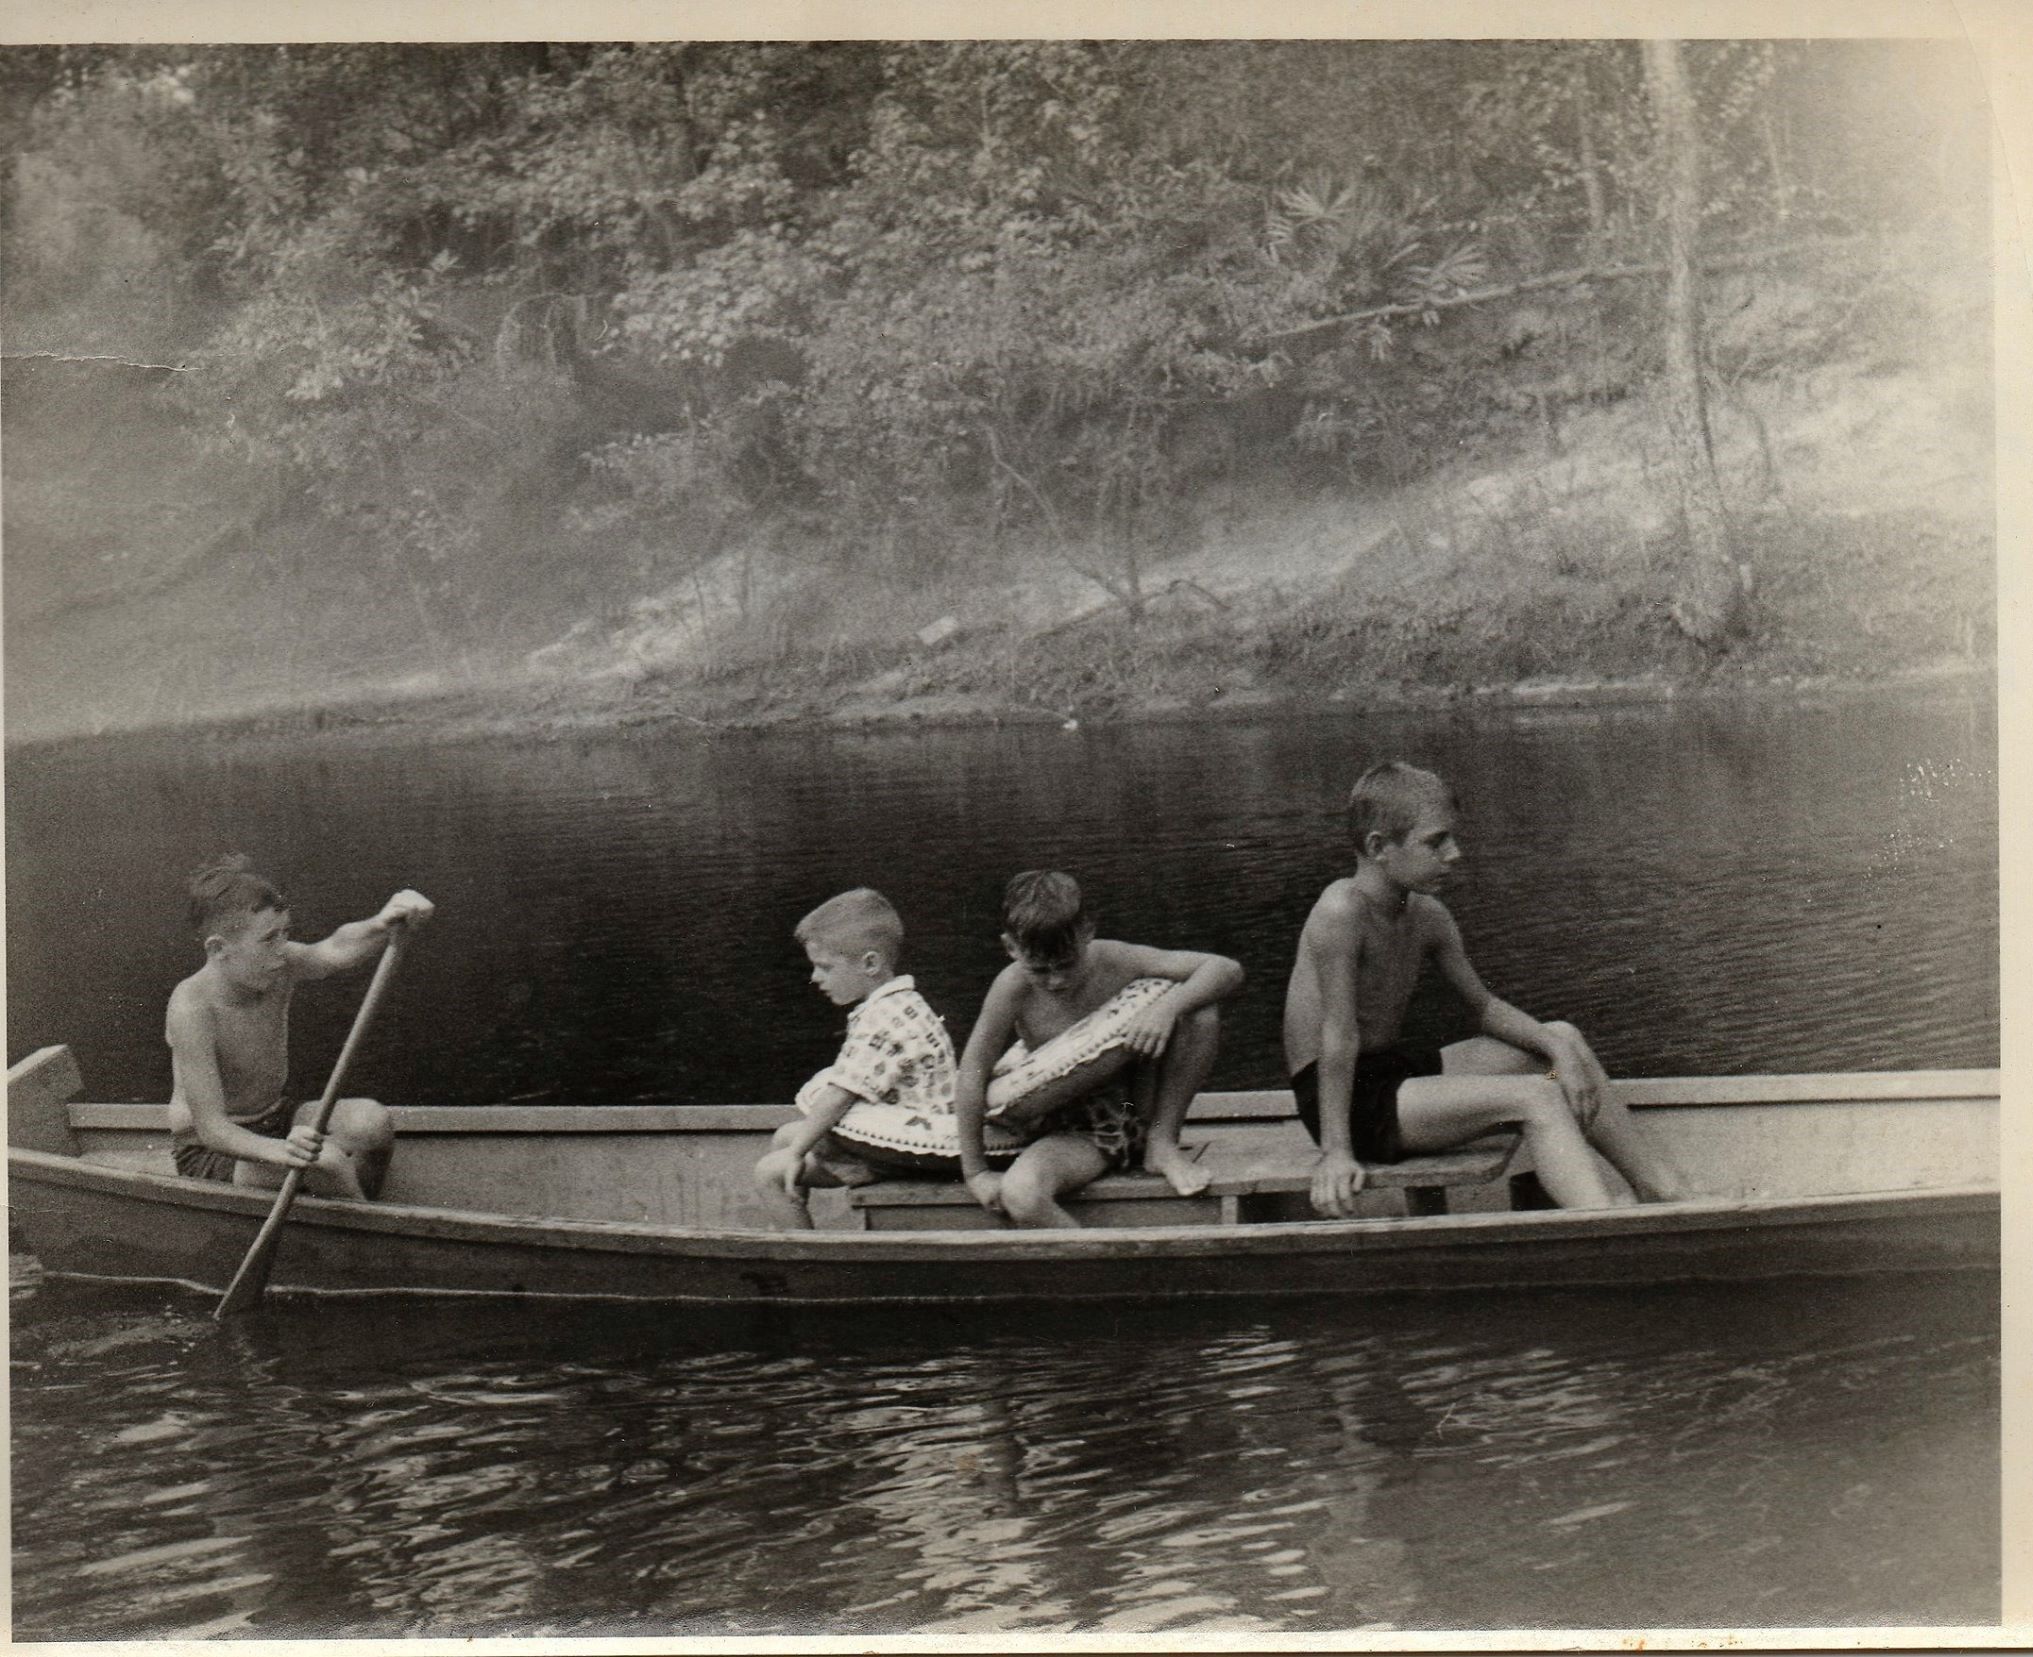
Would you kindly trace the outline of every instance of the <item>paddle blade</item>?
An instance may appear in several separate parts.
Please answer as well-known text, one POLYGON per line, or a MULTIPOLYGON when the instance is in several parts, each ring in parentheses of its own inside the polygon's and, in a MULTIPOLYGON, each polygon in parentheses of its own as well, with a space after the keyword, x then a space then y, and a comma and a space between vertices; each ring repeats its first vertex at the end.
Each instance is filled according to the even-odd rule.
POLYGON ((263 1225, 215 1311, 215 1319, 221 1321, 249 1310, 259 1303, 266 1289, 281 1236, 281 1225, 302 1176, 302 1170, 293 1168, 289 1172, 263 1225))

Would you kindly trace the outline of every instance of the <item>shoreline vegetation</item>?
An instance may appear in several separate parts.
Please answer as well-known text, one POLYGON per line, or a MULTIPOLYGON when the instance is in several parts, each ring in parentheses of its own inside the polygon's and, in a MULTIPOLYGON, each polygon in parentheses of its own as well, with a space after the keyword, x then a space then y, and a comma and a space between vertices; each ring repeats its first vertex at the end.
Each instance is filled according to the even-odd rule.
MULTIPOLYGON (((1834 363, 1815 376, 1745 392, 1749 412, 1718 419, 1718 462, 1740 502, 1735 521, 1756 573, 1756 623, 1725 652, 1702 649, 1670 620, 1675 528, 1645 472, 1656 420, 1643 393, 1562 420, 1558 449, 1536 440, 1395 488, 1299 496, 1279 487, 1206 491, 1181 503, 1182 551, 1145 564, 1135 606, 1047 546, 1019 546, 926 580, 910 566, 874 569, 761 540, 589 616, 551 605, 513 646, 481 650, 426 627, 379 582, 362 585, 310 532, 290 555, 244 535, 176 570, 36 604, 39 572, 9 559, 7 745, 16 750, 145 731, 306 740, 410 731, 457 739, 657 726, 701 733, 1246 716, 1285 711, 1481 706, 1597 706, 1706 697, 1820 695, 1876 685, 1994 684, 1994 538, 1982 376, 1953 356, 1944 362, 1834 363)), ((157 415, 107 411, 102 370, 69 370, 116 440, 157 415)))
POLYGON ((1955 52, 1915 42, 1106 43, 19 49, 0 62, 0 321, 5 323, 6 738, 9 748, 132 733, 536 732, 658 724, 708 731, 1203 717, 1281 709, 1629 701, 1992 675, 1996 650, 1989 212, 1982 87, 1955 52))
MULTIPOLYGON (((518 740, 591 735, 662 728, 677 736, 740 737, 829 731, 847 733, 1033 726, 1068 730, 1159 722, 1402 713, 1433 709, 1584 711, 1725 702, 1811 703, 1836 698, 1925 693, 1958 694, 1982 701, 1996 696, 1991 667, 1947 660, 1869 677, 1717 675, 1699 683, 1664 680, 1524 681, 1503 687, 1411 687, 1366 696, 1338 691, 1322 697, 1258 689, 1223 694, 1201 703, 1163 696, 1088 716, 958 695, 914 697, 887 704, 730 709, 717 718, 653 704, 618 711, 593 705, 565 712, 539 692, 527 700, 484 700, 474 692, 363 699, 331 708, 273 711, 222 719, 193 733, 212 741, 335 740, 422 736, 438 741, 518 740)), ((155 735, 145 726, 132 732, 44 739, 23 747, 56 748, 118 734, 155 735)))
POLYGON ((1066 730, 1170 722, 1404 714, 1421 711, 1569 713, 1722 703, 1809 704, 1860 697, 1948 694, 1982 702, 1996 699, 1995 664, 1959 657, 1838 673, 1787 672, 1748 662, 1693 677, 1538 678, 1493 685, 1407 685, 1319 690, 1258 685, 1221 688, 1197 698, 1159 692, 1078 711, 966 692, 933 691, 881 699, 855 686, 813 687, 789 694, 752 682, 723 686, 715 697, 522 682, 448 689, 433 685, 365 691, 331 702, 266 707, 207 719, 6 737, 9 753, 44 753, 128 739, 147 741, 173 732, 206 743, 341 742, 419 739, 450 742, 584 737, 660 729, 685 739, 1031 726, 1066 730))
POLYGON ((729 555, 701 577, 574 622, 529 650, 432 652, 425 635, 346 661, 363 618, 350 594, 299 600, 283 631, 242 558, 227 557, 162 586, 9 621, 7 739, 10 750, 177 728, 214 739, 418 732, 457 738, 658 726, 705 733, 986 724, 1053 724, 1451 706, 1601 706, 1724 696, 1822 695, 1881 685, 1994 685, 1993 555, 1986 456, 1946 413, 1940 384, 1907 373, 1768 418, 1787 468, 1785 489, 1739 519, 1759 577, 1759 624, 1726 653, 1707 652, 1675 631, 1667 612, 1669 526, 1631 493, 1621 449, 1646 428, 1641 403, 1598 418, 1559 457, 1560 491, 1543 457, 1370 499, 1193 503, 1202 524, 1193 552, 1151 566, 1136 610, 1047 554, 1005 559, 996 581, 973 576, 928 585, 807 567, 755 549, 729 555), (1485 503, 1509 489, 1522 503, 1496 514, 1485 503))

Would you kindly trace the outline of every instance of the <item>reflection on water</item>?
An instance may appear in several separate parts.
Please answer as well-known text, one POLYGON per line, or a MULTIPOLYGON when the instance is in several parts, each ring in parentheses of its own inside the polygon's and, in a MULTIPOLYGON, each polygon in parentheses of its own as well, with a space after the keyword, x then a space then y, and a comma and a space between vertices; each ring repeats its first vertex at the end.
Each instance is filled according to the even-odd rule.
POLYGON ((1634 1296, 1559 1294, 1078 1313, 654 1314, 603 1311, 282 1308, 220 1333, 203 1302, 39 1291, 16 1300, 15 1631, 30 1638, 234 1634, 676 1634, 1978 1623, 1998 1617, 1996 1281, 1962 1276, 1859 1285, 1680 1288, 1634 1296))
MULTIPOLYGON (((309 754, 173 741, 113 744, 7 761, 9 1054, 69 1041, 95 1098, 165 1098, 162 1000, 195 957, 180 929, 182 875, 224 847, 246 849, 286 883, 303 933, 316 935, 412 883, 441 906, 352 1074, 361 1090, 401 1103, 783 1100, 831 1055, 838 1015, 810 990, 791 925, 832 891, 870 882, 897 897, 909 928, 909 969, 961 1035, 1002 958, 996 939, 1001 884, 1016 869, 1056 863, 1080 873, 1110 932, 1231 953, 1252 976, 1226 1014, 1217 1086, 1275 1084, 1281 992, 1300 924, 1322 884, 1348 868, 1339 808, 1355 771, 1381 754, 1404 753, 1440 768, 1460 788, 1467 858, 1448 896, 1487 980, 1526 1008, 1581 1022, 1614 1070, 1637 1075, 1994 1065, 1997 1061, 1995 718, 1985 705, 1879 697, 1844 703, 1469 717, 1334 718, 1080 731, 1021 729, 727 740, 635 734, 554 742, 344 747, 309 754)), ((336 1051, 358 993, 349 985, 300 997, 296 1009, 300 1083, 336 1051)), ((1457 1011, 1441 1000, 1415 1008, 1416 1034, 1458 1033, 1457 1011)))

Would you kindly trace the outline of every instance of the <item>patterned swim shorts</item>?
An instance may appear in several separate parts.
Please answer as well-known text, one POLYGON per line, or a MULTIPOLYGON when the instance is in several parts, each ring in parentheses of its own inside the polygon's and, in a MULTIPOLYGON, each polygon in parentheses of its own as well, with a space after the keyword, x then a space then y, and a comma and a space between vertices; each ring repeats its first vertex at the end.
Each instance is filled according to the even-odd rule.
POLYGON ((1028 1124, 1031 1135, 1070 1133, 1089 1139, 1103 1154, 1113 1172, 1140 1162, 1149 1128, 1124 1087, 1123 1038, 1134 1017, 1173 988, 1173 981, 1154 977, 1133 980, 1107 1002, 1034 1050, 1018 1041, 997 1063, 986 1095, 990 1124, 1023 1100, 1084 1071, 1101 1074, 1095 1087, 1028 1124))
POLYGON ((1140 1163, 1148 1135, 1148 1126, 1138 1108, 1118 1090, 1110 1089, 1078 1099, 1050 1113, 1037 1125, 1037 1134, 1068 1133, 1089 1139, 1107 1160, 1107 1172, 1118 1172, 1140 1163))

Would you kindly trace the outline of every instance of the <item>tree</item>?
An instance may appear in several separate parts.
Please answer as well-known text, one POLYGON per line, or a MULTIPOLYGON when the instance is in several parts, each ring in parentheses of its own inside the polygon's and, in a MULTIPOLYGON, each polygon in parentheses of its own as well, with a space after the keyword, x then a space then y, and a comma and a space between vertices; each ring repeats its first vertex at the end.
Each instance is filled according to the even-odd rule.
POLYGON ((69 48, 1 61, 0 306, 15 344, 182 364, 174 389, 190 423, 448 588, 462 583, 479 615, 501 599, 508 552, 543 555, 619 594, 742 539, 845 560, 922 553, 926 568, 982 558, 1000 537, 1060 547, 1135 610, 1146 558, 1178 547, 1198 490, 1241 472, 1303 488, 1406 484, 1447 461, 1557 435, 1562 410, 1654 391, 1666 406, 1689 549, 1678 613, 1689 634, 1719 646, 1748 618, 1706 429, 1695 240, 1766 245, 1784 204, 1798 232, 1910 222, 1972 169, 1881 115, 1913 53, 1738 41, 1683 48, 1612 41, 1062 41, 69 48), (1658 314, 1649 287, 1653 208, 1673 259, 1658 314))
POLYGON ((1661 156, 1661 206, 1667 244, 1667 275, 1662 306, 1663 375, 1660 390, 1671 440, 1671 460, 1678 489, 1687 541, 1682 588, 1670 610, 1677 626, 1707 649, 1723 648, 1747 620, 1747 567, 1738 563, 1714 458, 1702 376, 1699 297, 1695 262, 1701 212, 1701 157, 1693 104, 1678 41, 1647 40, 1642 48, 1661 156))

